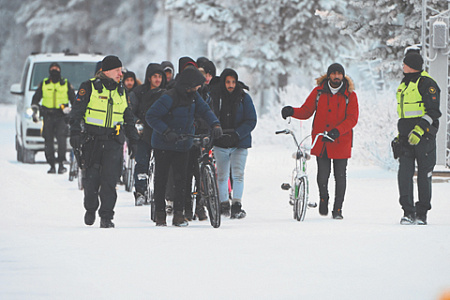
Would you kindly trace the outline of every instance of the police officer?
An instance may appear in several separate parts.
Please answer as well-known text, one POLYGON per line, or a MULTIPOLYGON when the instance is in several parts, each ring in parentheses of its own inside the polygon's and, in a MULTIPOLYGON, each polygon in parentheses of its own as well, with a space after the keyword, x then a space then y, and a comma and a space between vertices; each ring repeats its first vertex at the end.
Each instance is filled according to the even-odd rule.
POLYGON ((51 167, 48 172, 50 175, 56 173, 55 164, 56 161, 59 163, 58 173, 63 175, 67 170, 63 164, 65 160, 66 147, 67 127, 65 116, 70 112, 69 102, 72 104, 75 98, 75 94, 72 86, 67 79, 61 77, 61 69, 58 63, 54 62, 49 66, 49 77, 44 79, 40 84, 32 99, 33 121, 37 123, 39 120, 38 116, 39 104, 42 98, 42 105, 40 112, 43 117, 43 135, 45 142, 45 153, 46 159, 51 167), (54 138, 56 137, 58 147, 58 155, 57 161, 55 158, 54 138))
POLYGON ((405 225, 410 224, 427 225, 427 213, 431 208, 431 196, 432 172, 436 162, 436 135, 439 124, 438 119, 441 115, 439 108, 440 90, 436 82, 423 68, 423 60, 419 52, 408 52, 404 58, 403 65, 404 77, 397 91, 397 108, 399 117, 398 124, 399 136, 393 141, 399 146, 393 155, 399 157, 398 184, 400 196, 399 200, 404 213, 400 223, 405 225), (418 169, 417 177, 418 193, 419 202, 413 203, 413 180, 416 160, 418 169))
POLYGON ((122 64, 117 56, 106 56, 102 62, 102 71, 97 73, 96 77, 81 84, 76 101, 74 103, 70 118, 70 142, 73 148, 82 150, 81 163, 86 172, 83 180, 84 192, 84 206, 86 210, 84 220, 86 225, 93 225, 95 221, 95 214, 98 208, 101 221, 100 228, 111 228, 115 226, 112 221, 114 214, 114 209, 117 197, 115 186, 121 174, 122 168, 122 150, 125 139, 124 132, 128 136, 132 157, 136 151, 136 143, 139 137, 134 126, 134 117, 128 105, 128 97, 125 89, 120 80, 122 73, 121 69, 122 64), (82 131, 82 121, 85 129, 82 131), (99 207, 99 197, 101 203, 99 207))

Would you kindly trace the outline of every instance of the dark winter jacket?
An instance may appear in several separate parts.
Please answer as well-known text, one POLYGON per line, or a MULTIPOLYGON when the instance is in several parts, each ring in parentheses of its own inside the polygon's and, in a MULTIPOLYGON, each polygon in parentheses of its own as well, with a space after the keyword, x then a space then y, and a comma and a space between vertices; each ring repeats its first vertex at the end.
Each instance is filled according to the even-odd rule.
POLYGON ((201 85, 205 80, 204 76, 195 68, 186 68, 179 76, 174 88, 164 93, 151 107, 146 114, 146 121, 153 129, 151 144, 153 148, 163 150, 169 150, 183 152, 188 151, 192 145, 192 138, 188 138, 175 142, 168 142, 164 135, 169 131, 173 131, 177 134, 194 134, 194 119, 196 115, 202 117, 210 127, 220 123, 210 108, 200 96, 197 92, 187 93, 187 89, 201 85))
MULTIPOLYGON (((255 128, 257 121, 256 111, 251 98, 244 90, 245 85, 238 81, 238 75, 233 69, 225 69, 222 73, 219 80, 215 80, 210 83, 212 84, 210 93, 212 109, 221 123, 224 134, 234 132, 238 135, 239 141, 232 147, 245 148, 250 148, 252 145, 251 131, 255 128), (227 76, 231 76, 235 77, 237 83, 235 89, 231 94, 226 90, 225 83, 225 79, 227 76)), ((220 137, 215 143, 216 146, 223 147, 220 137)))
POLYGON ((324 75, 317 79, 317 86, 310 94, 302 106, 294 109, 293 117, 299 119, 308 119, 315 113, 312 129, 312 139, 314 140, 317 134, 325 131, 329 131, 335 128, 339 131, 340 135, 334 142, 323 142, 320 137, 310 153, 320 158, 326 149, 329 158, 334 159, 346 159, 351 157, 351 152, 353 136, 352 128, 357 124, 359 112, 357 96, 354 90, 354 85, 352 80, 346 75, 343 81, 343 85, 339 91, 333 95, 329 89, 327 75, 324 75), (321 93, 316 104, 316 99, 319 92, 321 93))
POLYGON ((164 72, 161 65, 154 63, 150 63, 147 68, 145 76, 146 80, 144 84, 137 87, 132 91, 130 95, 130 99, 132 99, 132 110, 137 119, 141 121, 144 125, 144 130, 141 139, 151 145, 152 128, 145 121, 145 117, 148 110, 162 95, 165 89, 161 88, 162 87, 151 89, 150 80, 151 76, 157 73, 161 74, 163 78, 161 86, 164 86, 165 82, 165 77, 164 72))

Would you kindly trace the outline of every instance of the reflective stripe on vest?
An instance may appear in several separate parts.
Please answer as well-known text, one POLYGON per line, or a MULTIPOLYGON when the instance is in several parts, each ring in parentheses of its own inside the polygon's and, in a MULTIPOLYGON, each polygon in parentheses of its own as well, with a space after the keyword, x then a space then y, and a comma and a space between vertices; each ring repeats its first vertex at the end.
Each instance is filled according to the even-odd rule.
POLYGON ((399 118, 412 118, 421 117, 426 114, 426 110, 422 100, 422 97, 419 92, 418 85, 419 82, 422 77, 426 77, 433 78, 424 70, 416 82, 410 82, 407 87, 403 81, 398 88, 396 96, 397 100, 397 109, 399 118))
POLYGON ((103 86, 101 94, 94 87, 93 81, 91 81, 92 91, 85 115, 85 123, 96 126, 112 128, 119 123, 124 123, 123 114, 128 105, 125 93, 121 96, 116 89, 114 90, 108 90, 103 86))
POLYGON ((68 84, 67 79, 64 79, 64 83, 62 86, 59 81, 54 83, 47 78, 45 78, 42 85, 42 106, 52 109, 56 109, 61 107, 61 105, 68 105, 69 101, 68 96, 68 84))

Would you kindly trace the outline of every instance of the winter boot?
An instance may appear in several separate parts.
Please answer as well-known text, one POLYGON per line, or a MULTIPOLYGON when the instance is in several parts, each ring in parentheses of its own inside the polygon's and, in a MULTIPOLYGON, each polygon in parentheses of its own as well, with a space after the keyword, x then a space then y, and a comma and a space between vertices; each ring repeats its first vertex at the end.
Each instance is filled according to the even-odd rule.
POLYGON ((412 213, 405 213, 403 217, 401 218, 400 223, 402 225, 411 225, 415 224, 415 215, 412 213))
POLYGON ((167 226, 166 219, 166 212, 164 211, 160 212, 156 212, 155 215, 155 220, 156 226, 167 226))
POLYGON ((101 218, 100 227, 101 228, 114 228, 115 226, 111 219, 107 218, 101 218))
POLYGON ((135 206, 140 206, 144 205, 146 201, 146 197, 144 196, 145 195, 139 192, 135 192, 134 194, 135 198, 135 206))
POLYGON ((327 216, 328 214, 328 199, 321 198, 320 200, 319 207, 319 214, 323 216, 327 216))
POLYGON ((49 169, 47 173, 50 174, 56 174, 56 170, 54 165, 51 165, 51 168, 49 169))
POLYGON ((86 225, 90 226, 94 224, 95 220, 95 210, 94 212, 86 211, 84 218, 84 221, 86 225))
POLYGON ((190 222, 191 221, 193 220, 193 214, 192 210, 185 210, 184 214, 186 221, 190 222))
POLYGON ((195 214, 199 221, 204 221, 208 219, 204 206, 197 206, 195 214))
POLYGON ((337 209, 332 211, 332 215, 333 219, 340 220, 344 219, 343 218, 342 214, 342 210, 341 209, 337 209))
POLYGON ((233 219, 241 219, 246 217, 246 213, 243 209, 242 211, 242 206, 240 202, 235 202, 231 207, 231 213, 230 218, 233 219))
POLYGON ((220 208, 221 210, 221 214, 226 217, 230 216, 230 204, 229 200, 225 200, 227 201, 221 202, 221 206, 220 208))
POLYGON ((58 174, 63 174, 68 170, 64 167, 63 163, 60 163, 58 169, 58 174))
POLYGON ((189 225, 189 224, 185 219, 184 214, 181 212, 175 211, 173 215, 172 224, 174 226, 181 227, 185 227, 189 225))
POLYGON ((416 224, 419 225, 427 225, 427 218, 426 214, 417 214, 415 221, 416 224))

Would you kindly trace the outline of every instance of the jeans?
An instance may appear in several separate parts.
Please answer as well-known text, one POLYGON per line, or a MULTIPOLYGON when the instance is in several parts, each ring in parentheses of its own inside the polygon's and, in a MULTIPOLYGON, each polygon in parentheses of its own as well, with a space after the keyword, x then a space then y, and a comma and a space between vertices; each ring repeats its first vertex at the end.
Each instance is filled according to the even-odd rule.
POLYGON ((137 144, 137 152, 135 158, 135 162, 136 162, 134 175, 135 183, 135 191, 144 194, 147 189, 147 180, 146 176, 138 176, 141 174, 146 175, 148 174, 149 162, 152 149, 150 145, 143 140, 139 140, 137 144))
POLYGON ((222 203, 228 200, 228 182, 230 175, 230 167, 231 169, 233 199, 240 200, 242 199, 244 184, 244 171, 248 153, 248 149, 244 148, 223 148, 215 146, 214 149, 214 154, 216 161, 218 184, 219 194, 219 198, 222 203))

